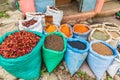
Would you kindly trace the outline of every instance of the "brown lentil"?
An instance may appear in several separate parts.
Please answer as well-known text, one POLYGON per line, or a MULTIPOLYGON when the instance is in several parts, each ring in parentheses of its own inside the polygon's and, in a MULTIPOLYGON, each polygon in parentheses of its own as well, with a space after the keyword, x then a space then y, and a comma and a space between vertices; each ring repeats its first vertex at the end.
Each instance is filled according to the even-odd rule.
POLYGON ((98 43, 96 43, 92 44, 92 49, 99 54, 106 56, 114 55, 113 54, 113 53, 111 49, 104 44, 100 42, 98 43))

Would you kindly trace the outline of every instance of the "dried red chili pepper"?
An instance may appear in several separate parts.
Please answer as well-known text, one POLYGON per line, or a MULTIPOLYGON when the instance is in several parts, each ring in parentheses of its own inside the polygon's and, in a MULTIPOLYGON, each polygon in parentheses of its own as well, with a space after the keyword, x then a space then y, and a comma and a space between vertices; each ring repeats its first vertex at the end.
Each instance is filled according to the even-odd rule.
POLYGON ((3 57, 8 58, 15 58, 21 56, 22 56, 31 52, 31 51, 36 45, 40 39, 40 37, 30 32, 24 31, 25 30, 18 32, 16 32, 13 34, 7 37, 6 38, 2 43, 1 45, 0 43, 0 53, 3 57))
POLYGON ((31 20, 23 22, 22 25, 28 27, 36 23, 37 21, 38 20, 31 19, 31 20))

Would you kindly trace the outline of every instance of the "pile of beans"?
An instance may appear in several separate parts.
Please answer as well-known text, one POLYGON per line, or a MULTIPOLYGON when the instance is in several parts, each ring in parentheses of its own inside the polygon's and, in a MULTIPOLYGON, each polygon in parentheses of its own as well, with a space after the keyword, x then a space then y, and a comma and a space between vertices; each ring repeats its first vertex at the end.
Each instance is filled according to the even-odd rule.
POLYGON ((64 47, 64 43, 62 37, 61 37, 57 35, 54 34, 47 36, 45 40, 45 44, 44 42, 45 47, 49 49, 58 51, 62 51, 64 47))
POLYGON ((28 27, 36 23, 37 21, 38 20, 31 19, 31 20, 23 22, 22 25, 28 27))
POLYGON ((6 38, 2 43, 1 45, 0 43, 0 53, 3 57, 8 58, 16 58, 20 56, 22 56, 31 52, 31 51, 36 45, 40 39, 40 37, 30 32, 24 31, 25 30, 18 32, 16 32, 13 34, 7 37, 6 38))
POLYGON ((86 48, 85 44, 79 41, 68 41, 67 43, 74 48, 76 48, 80 50, 82 50, 86 49, 86 48))

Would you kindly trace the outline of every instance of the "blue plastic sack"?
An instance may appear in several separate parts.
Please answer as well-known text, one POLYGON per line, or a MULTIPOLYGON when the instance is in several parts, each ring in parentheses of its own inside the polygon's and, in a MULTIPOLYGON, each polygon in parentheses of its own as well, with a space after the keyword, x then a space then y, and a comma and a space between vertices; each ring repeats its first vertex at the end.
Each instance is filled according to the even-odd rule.
POLYGON ((114 59, 117 55, 117 50, 109 44, 107 42, 103 41, 95 40, 96 41, 91 41, 90 46, 89 53, 87 59, 87 61, 91 69, 95 75, 97 79, 98 80, 102 79, 101 78, 104 74, 108 67, 110 66, 114 59), (113 55, 111 56, 104 56, 99 54, 92 50, 92 44, 97 43, 98 43, 101 42, 107 46, 113 51, 113 55))
POLYGON ((35 1, 36 11, 39 12, 45 13, 47 8, 47 6, 55 6, 55 0, 33 0, 35 1))
MULTIPOLYGON (((44 41, 44 37, 41 33, 34 31, 29 31, 27 32, 31 32, 39 36, 40 36, 40 40, 37 44, 32 50, 30 53, 23 56, 22 56, 15 58, 5 58, 0 55, 0 66, 1 66, 8 72, 18 78, 21 78, 25 80, 35 80, 39 78, 40 77, 41 63, 41 47, 44 41)), ((16 32, 20 32, 18 30, 14 30, 16 31, 9 32, 5 34, 1 37, 0 38, 0 44, 3 42, 6 37, 16 32)))
POLYGON ((68 38, 67 42, 68 41, 80 41, 80 42, 85 44, 86 48, 87 49, 81 50, 80 50, 76 48, 74 48, 67 43, 67 49, 65 55, 65 61, 68 68, 72 76, 73 75, 74 75, 76 71, 77 73, 77 71, 81 66, 85 60, 87 56, 89 48, 89 43, 85 40, 80 40, 73 38, 68 38))

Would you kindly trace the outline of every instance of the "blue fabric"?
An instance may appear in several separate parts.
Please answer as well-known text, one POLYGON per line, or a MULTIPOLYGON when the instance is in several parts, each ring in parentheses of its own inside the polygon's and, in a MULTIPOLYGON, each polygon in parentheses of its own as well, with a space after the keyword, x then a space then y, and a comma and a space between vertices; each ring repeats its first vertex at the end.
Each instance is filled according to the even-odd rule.
MULTIPOLYGON (((18 78, 21 78, 25 80, 35 80, 39 78, 40 77, 41 61, 41 47, 44 41, 44 37, 41 33, 33 31, 28 30, 28 32, 31 32, 39 36, 40 36, 40 40, 37 44, 32 50, 30 53, 23 56, 22 56, 15 58, 5 58, 0 55, 0 65, 7 71, 13 75, 18 78)), ((18 30, 11 32, 9 32, 5 34, 1 37, 0 38, 0 44, 3 42, 6 37, 16 32, 18 32, 18 30)))
POLYGON ((80 50, 76 48, 74 48, 67 43, 67 49, 65 55, 65 61, 68 68, 72 76, 73 75, 76 73, 74 72, 78 72, 77 71, 81 66, 85 60, 87 56, 89 47, 89 43, 88 42, 84 40, 79 40, 74 38, 70 38, 66 40, 69 41, 79 41, 85 44, 86 48, 85 50, 80 50))
POLYGON ((117 55, 117 50, 109 44, 106 42, 97 40, 95 41, 91 41, 90 46, 89 53, 87 59, 87 61, 91 69, 95 75, 98 80, 100 80, 103 75, 112 62, 113 60, 117 55), (113 55, 111 56, 104 56, 99 54, 92 50, 92 44, 96 43, 100 42, 101 42, 107 46, 113 51, 113 55))
POLYGON ((93 11, 95 8, 97 0, 83 0, 82 8, 81 12, 93 11))
POLYGON ((36 11, 39 12, 45 13, 47 8, 47 6, 55 6, 55 0, 33 0, 35 1, 36 11))

